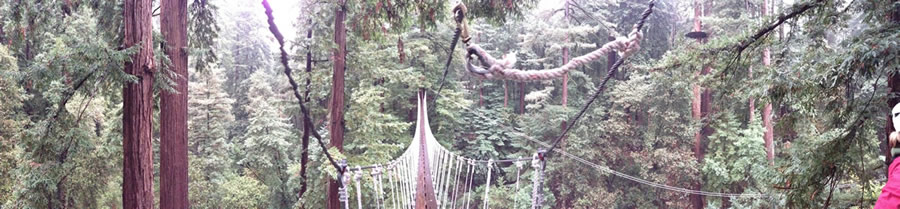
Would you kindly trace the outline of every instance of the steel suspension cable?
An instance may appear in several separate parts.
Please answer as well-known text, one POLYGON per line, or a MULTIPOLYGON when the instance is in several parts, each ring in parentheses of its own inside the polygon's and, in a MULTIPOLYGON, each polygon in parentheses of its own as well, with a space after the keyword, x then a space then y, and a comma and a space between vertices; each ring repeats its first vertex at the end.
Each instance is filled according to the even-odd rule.
POLYGON ((397 191, 393 180, 394 176, 393 175, 397 172, 393 172, 393 168, 389 168, 387 171, 388 180, 389 184, 389 188, 391 192, 391 203, 394 208, 398 207, 397 206, 396 197, 396 193, 397 191))
POLYGON ((487 165, 487 174, 485 190, 484 196, 483 200, 484 200, 483 208, 487 209, 488 208, 489 198, 489 194, 491 179, 492 170, 492 166, 493 162, 492 161, 488 161, 490 162, 487 165))
POLYGON ((462 168, 461 167, 462 163, 462 159, 461 157, 457 157, 457 161, 456 172, 454 179, 454 183, 452 185, 451 191, 451 195, 449 200, 450 204, 449 207, 451 208, 455 206, 456 204, 456 200, 458 191, 459 179, 462 168))
POLYGON ((361 176, 362 171, 358 171, 354 173, 354 178, 356 190, 357 199, 358 207, 360 209, 362 209, 362 205, 361 180, 362 174, 361 176))
MULTIPOLYGON (((695 190, 662 184, 646 180, 613 170, 606 166, 602 166, 577 156, 560 149, 559 153, 568 158, 589 166, 603 173, 614 175, 625 179, 649 186, 656 188, 683 193, 717 197, 722 197, 733 198, 737 197, 744 198, 764 198, 769 196, 769 195, 758 193, 745 194, 733 193, 709 192, 707 191, 695 190)), ((547 147, 552 147, 548 144, 529 137, 523 137, 542 146, 547 147)))
POLYGON ((470 173, 468 177, 469 180, 466 182, 468 182, 466 188, 466 195, 465 208, 469 208, 469 205, 471 197, 471 193, 472 193, 471 189, 473 182, 473 175, 475 174, 474 165, 471 163, 469 163, 469 169, 470 173))

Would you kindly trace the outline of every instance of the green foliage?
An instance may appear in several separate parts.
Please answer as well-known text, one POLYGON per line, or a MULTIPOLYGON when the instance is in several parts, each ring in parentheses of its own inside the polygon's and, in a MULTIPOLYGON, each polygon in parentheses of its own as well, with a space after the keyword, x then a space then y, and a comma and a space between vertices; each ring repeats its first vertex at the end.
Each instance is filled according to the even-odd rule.
POLYGON ((468 12, 467 16, 471 19, 478 18, 484 18, 493 23, 502 24, 509 19, 523 16, 524 12, 535 6, 538 1, 531 0, 525 1, 514 1, 510 0, 502 1, 477 1, 467 0, 461 2, 466 5, 468 12))
POLYGON ((270 196, 269 192, 261 182, 247 176, 232 176, 225 181, 222 188, 225 195, 222 199, 222 205, 234 208, 260 208, 275 207, 266 202, 266 198, 270 196))
POLYGON ((24 99, 24 92, 22 88, 16 84, 15 78, 19 77, 19 72, 15 58, 11 56, 5 46, 0 45, 0 70, 0 89, 0 98, 7 98, 0 101, 0 176, 4 176, 0 181, 0 205, 8 201, 12 200, 12 189, 16 181, 13 177, 13 172, 17 165, 23 163, 16 157, 21 154, 22 150, 16 146, 18 136, 23 126, 25 119, 16 110, 21 107, 21 103, 24 99))
MULTIPOLYGON (((776 1, 768 5, 772 14, 787 13, 806 5, 814 7, 755 39, 747 39, 779 18, 760 14, 763 3, 730 0, 709 2, 702 28, 712 36, 704 43, 682 37, 692 29, 693 1, 660 1, 647 23, 641 51, 628 59, 594 103, 557 148, 604 167, 653 182, 686 188, 703 181, 702 191, 772 195, 770 199, 706 198, 707 207, 756 208, 782 207, 805 208, 869 208, 879 195, 884 164, 881 154, 887 100, 891 98, 885 79, 900 69, 900 26, 887 18, 900 4, 888 1, 808 0, 793 6, 776 1), (774 106, 775 159, 773 164, 766 160, 760 114, 765 103, 774 106), (711 89, 711 115, 698 121, 691 116, 695 85, 711 89), (701 162, 694 156, 694 136, 706 124, 714 131, 701 146, 707 150, 701 162), (772 54, 772 65, 764 66, 760 57, 767 48, 772 54), (707 65, 713 69, 707 76, 696 72, 707 65), (756 101, 756 109, 748 108, 748 100, 756 101)), ((123 29, 119 1, 77 1, 65 12, 66 0, 0 1, 0 132, 0 208, 121 208, 121 85, 137 79, 122 72, 123 65, 138 48, 120 49, 123 29)), ((463 51, 457 49, 443 91, 437 92, 454 24, 449 19, 451 2, 366 0, 347 2, 348 51, 345 89, 345 138, 342 153, 332 146, 325 150, 353 166, 383 163, 396 158, 412 139, 416 92, 426 90, 433 133, 441 144, 455 152, 474 159, 499 159, 530 156, 541 146, 531 141, 552 142, 594 92, 609 63, 602 59, 568 73, 567 102, 563 105, 561 80, 525 83, 481 80, 465 73, 463 51)), ((190 58, 193 69, 189 94, 190 201, 195 208, 322 208, 326 181, 337 175, 315 141, 304 151, 299 138, 303 126, 296 101, 272 55, 272 40, 257 2, 195 0, 190 3, 190 58), (309 151, 310 162, 302 166, 299 153, 309 151), (308 188, 302 199, 295 198, 302 184, 308 188), (307 168, 306 179, 297 175, 303 166, 307 168)), ((577 0, 536 10, 538 1, 462 1, 468 6, 474 41, 495 56, 512 53, 519 58, 516 69, 548 69, 563 64, 563 48, 573 57, 588 53, 613 37, 628 33, 647 3, 635 0, 614 2, 577 0)), ((689 208, 685 193, 662 190, 604 173, 554 152, 547 162, 544 208, 689 208)), ((331 85, 335 2, 301 1, 297 33, 288 49, 301 92, 309 88, 310 96, 302 95, 311 112, 313 127, 328 140, 327 128, 331 85)), ((496 208, 528 208, 534 170, 522 169, 518 190, 514 187, 517 168, 512 163, 497 163, 489 180, 480 166, 470 193, 474 205, 482 205, 487 182, 491 181, 490 206, 496 208)), ((363 204, 373 206, 371 176, 363 175, 363 204)), ((165 67, 159 69, 156 86, 163 91, 172 84, 165 67)), ((161 37, 155 36, 153 47, 159 67, 168 62, 160 49, 161 37)))
POLYGON ((286 118, 269 100, 276 96, 267 82, 272 79, 263 71, 256 71, 246 82, 251 107, 249 124, 240 144, 237 149, 241 153, 234 153, 234 155, 243 157, 236 163, 247 169, 243 175, 254 177, 268 187, 270 195, 265 196, 269 199, 268 205, 279 208, 285 208, 293 205, 293 193, 291 189, 286 187, 288 179, 287 169, 291 159, 288 155, 289 139, 298 138, 290 131, 291 127, 286 118))
POLYGON ((215 44, 220 28, 216 21, 218 7, 207 0, 193 0, 189 6, 189 14, 190 18, 188 22, 189 33, 188 37, 190 57, 195 58, 188 60, 193 62, 193 68, 200 72, 204 72, 213 64, 218 60, 215 51, 215 44))
POLYGON ((201 167, 209 173, 205 174, 219 179, 225 173, 233 162, 229 161, 229 151, 233 145, 228 137, 228 128, 234 120, 231 109, 234 100, 224 91, 221 70, 215 68, 204 72, 192 74, 195 78, 189 85, 189 109, 188 132, 190 140, 189 145, 190 154, 201 167))
POLYGON ((232 109, 235 121, 230 128, 228 137, 232 139, 241 137, 248 127, 249 109, 249 102, 247 90, 243 84, 254 72, 263 69, 271 69, 273 65, 272 51, 268 44, 273 43, 266 28, 257 26, 265 23, 265 15, 256 8, 261 5, 254 1, 228 1, 232 9, 220 11, 217 21, 221 30, 216 43, 216 56, 219 60, 218 66, 223 69, 225 76, 225 91, 235 100, 232 104, 232 109))
POLYGON ((489 105, 463 110, 461 116, 457 122, 458 129, 453 131, 455 142, 453 146, 461 150, 464 155, 472 159, 503 159, 515 154, 523 148, 521 143, 515 143, 512 139, 517 135, 521 133, 514 128, 508 125, 514 124, 513 116, 509 108, 503 108, 500 100, 503 97, 498 97, 499 91, 492 91, 494 94, 488 94, 489 99, 485 102, 489 105))
MULTIPOLYGON (((717 132, 710 136, 706 155, 704 159, 702 171, 706 178, 704 186, 706 190, 713 191, 722 190, 752 194, 759 193, 769 193, 766 187, 747 187, 743 185, 771 185, 776 176, 766 159, 765 147, 762 140, 764 131, 759 118, 753 118, 746 128, 742 128, 738 118, 733 115, 723 114, 724 118, 714 127, 717 132)), ((771 199, 749 199, 745 200, 735 199, 733 208, 757 208, 770 203, 771 199)), ((722 204, 720 199, 710 199, 709 205, 722 204)))
MULTIPOLYGON (((13 19, 3 19, 6 26, 28 23, 33 31, 42 31, 34 36, 17 36, 18 40, 11 48, 14 55, 19 58, 17 66, 21 73, 12 72, 3 76, 25 87, 28 97, 20 96, 8 101, 24 105, 8 113, 27 114, 27 119, 16 116, 3 118, 17 120, 24 129, 17 132, 16 141, 9 145, 16 153, 17 162, 7 179, 17 182, 11 187, 3 186, 10 189, 4 194, 5 207, 30 207, 37 208, 78 207, 91 208, 98 207, 113 173, 119 170, 116 161, 108 161, 121 153, 108 147, 117 145, 100 137, 103 131, 109 99, 115 99, 109 95, 121 93, 113 87, 130 80, 122 71, 124 62, 133 49, 117 50, 106 35, 109 29, 100 25, 93 8, 77 8, 69 15, 53 16, 54 12, 63 12, 51 9, 35 12, 30 9, 40 9, 42 5, 25 3, 16 6, 13 19), (53 19, 44 19, 50 14, 53 19)), ((17 91, 11 88, 3 93, 17 91)), ((13 66, 3 68, 15 70, 13 66)), ((10 152, 3 151, 4 156, 10 152)), ((6 65, 12 62, 2 62, 6 65)))

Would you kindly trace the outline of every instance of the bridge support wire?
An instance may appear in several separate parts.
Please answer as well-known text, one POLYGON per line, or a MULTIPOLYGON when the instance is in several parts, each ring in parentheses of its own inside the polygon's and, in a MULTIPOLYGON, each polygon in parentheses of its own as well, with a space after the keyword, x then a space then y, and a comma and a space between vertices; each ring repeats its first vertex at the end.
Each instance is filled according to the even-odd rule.
POLYGON ((485 190, 484 197, 484 204, 483 208, 486 209, 488 209, 489 199, 489 194, 491 179, 492 169, 493 159, 489 160, 486 166, 487 168, 487 174, 485 190))
MULTIPOLYGON (((562 150, 556 150, 556 152, 561 154, 566 157, 592 167, 597 170, 603 173, 619 177, 642 184, 656 188, 677 192, 689 194, 693 194, 705 196, 728 198, 750 198, 761 199, 770 197, 770 195, 759 193, 730 193, 712 192, 682 188, 649 181, 617 171, 613 170, 606 166, 602 166, 562 150)), ((552 145, 537 140, 527 136, 522 137, 549 149, 552 145)))
POLYGON ((362 199, 361 187, 361 183, 362 171, 356 171, 353 176, 355 183, 357 199, 358 207, 360 209, 362 208, 362 203, 361 199, 362 199))

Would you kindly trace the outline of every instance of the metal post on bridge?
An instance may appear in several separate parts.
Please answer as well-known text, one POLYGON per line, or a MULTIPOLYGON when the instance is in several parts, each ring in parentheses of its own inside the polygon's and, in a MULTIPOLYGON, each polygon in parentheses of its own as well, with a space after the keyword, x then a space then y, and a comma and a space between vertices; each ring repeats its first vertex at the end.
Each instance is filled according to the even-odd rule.
POLYGON ((347 164, 346 160, 341 160, 338 164, 340 168, 338 172, 338 179, 336 179, 340 182, 338 190, 339 200, 344 207, 345 209, 349 209, 349 201, 348 203, 349 197, 346 187, 349 182, 349 176, 344 175, 347 171, 347 164))
POLYGON ((544 180, 544 172, 546 151, 541 147, 534 155, 532 161, 532 166, 535 170, 535 174, 533 177, 533 189, 532 196, 533 200, 532 205, 532 209, 537 209, 541 208, 543 201, 542 184, 544 180))

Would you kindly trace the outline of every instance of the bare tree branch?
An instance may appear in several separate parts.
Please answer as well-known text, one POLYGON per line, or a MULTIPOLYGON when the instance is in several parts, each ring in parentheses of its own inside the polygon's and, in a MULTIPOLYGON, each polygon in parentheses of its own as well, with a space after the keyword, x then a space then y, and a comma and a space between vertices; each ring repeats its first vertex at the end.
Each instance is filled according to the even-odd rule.
MULTIPOLYGON (((292 70, 289 65, 288 61, 289 59, 284 47, 284 38, 278 29, 274 21, 271 8, 267 1, 268 0, 263 0, 261 4, 265 7, 265 12, 268 18, 267 21, 269 25, 269 29, 278 42, 281 56, 280 59, 281 63, 285 69, 284 73, 287 77, 292 88, 293 93, 297 100, 301 108, 303 115, 304 124, 311 126, 311 120, 309 116, 309 111, 305 105, 298 89, 298 85, 292 75, 292 70)), ((312 136, 316 138, 324 153, 330 162, 340 174, 343 171, 336 161, 327 150, 327 148, 322 140, 322 138, 315 129, 311 129, 312 136)))

